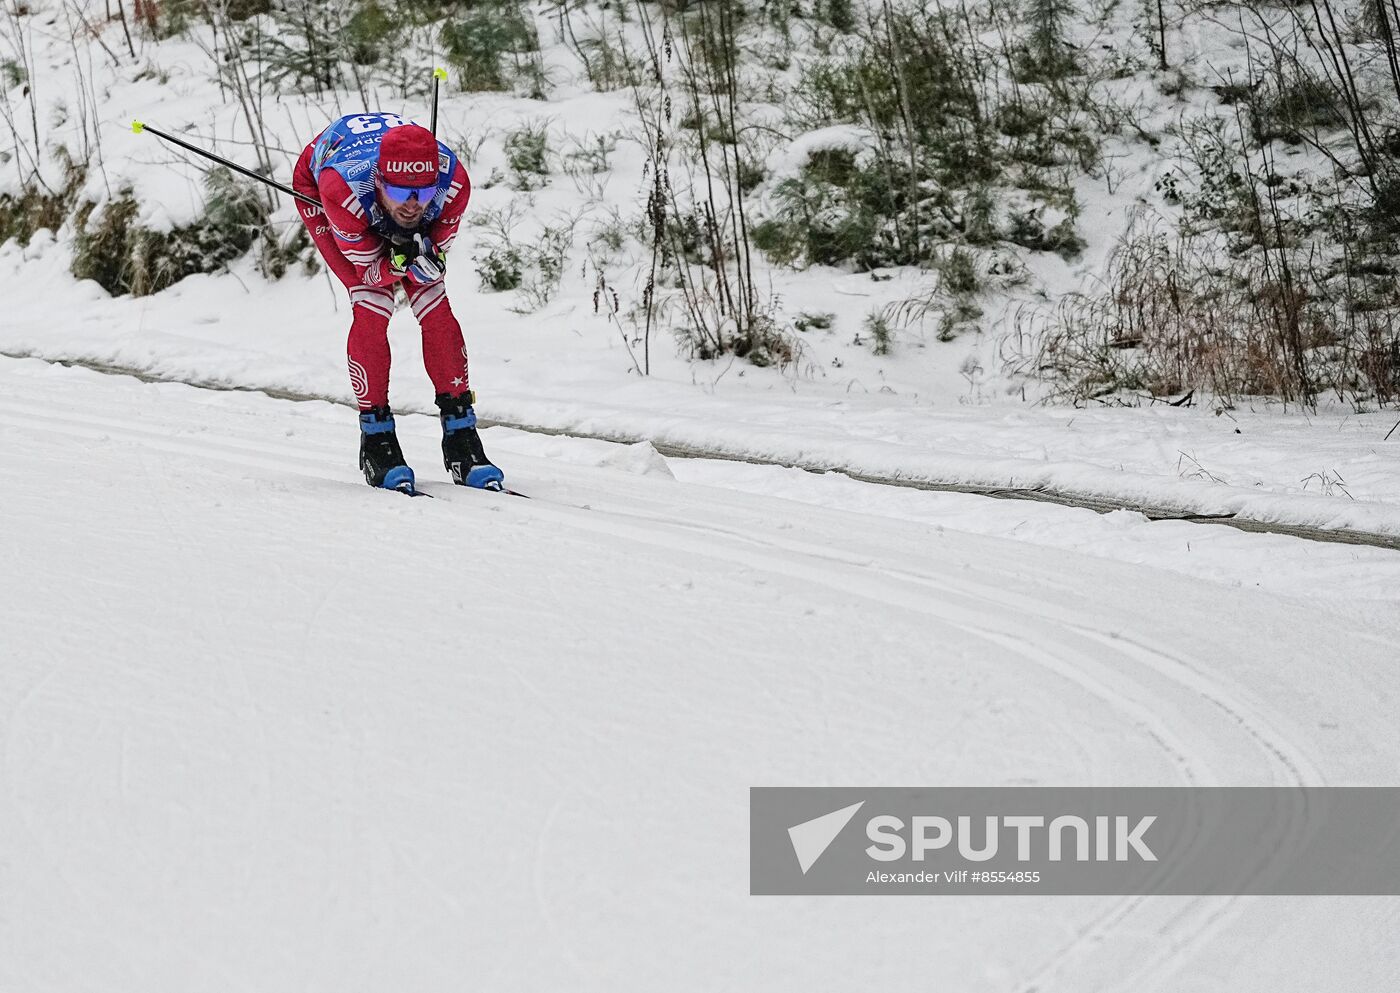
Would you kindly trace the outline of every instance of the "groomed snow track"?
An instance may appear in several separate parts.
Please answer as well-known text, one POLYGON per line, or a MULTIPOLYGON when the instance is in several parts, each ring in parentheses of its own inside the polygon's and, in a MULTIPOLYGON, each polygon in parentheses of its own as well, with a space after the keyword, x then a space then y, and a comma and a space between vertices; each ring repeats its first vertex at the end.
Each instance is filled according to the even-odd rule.
MULTIPOLYGON (((28 362, 0 364, 0 491, 10 568, 0 575, 0 988, 32 993, 433 989, 639 991, 949 988, 976 993, 1286 993, 1385 988, 1397 969, 1395 900, 1130 897, 804 900, 748 897, 747 788, 754 785, 1316 785, 1384 782, 1396 766, 1395 612, 1382 602, 1364 625, 1316 572, 1312 599, 1029 543, 563 458, 598 442, 558 442, 562 457, 524 453, 542 440, 507 432, 490 442, 530 502, 452 487, 432 460, 439 428, 428 416, 402 417, 399 434, 434 501, 369 490, 354 471, 355 421, 327 405, 159 384, 28 362)), ((1230 555, 1255 572, 1299 541, 1229 535, 1230 555)), ((1383 573, 1382 552, 1304 546, 1312 565, 1383 573)), ((1296 841, 1297 819, 1278 824, 1276 844, 1296 841)), ((739 468, 692 463, 698 473, 723 476, 739 468)))
MULTIPOLYGON (((979 993, 1104 993, 1382 989, 1394 974, 1394 900, 1146 897, 794 900, 748 897, 747 788, 753 785, 1312 785, 1381 782, 1396 768, 1393 610, 1363 625, 1338 605, 919 522, 523 452, 541 440, 507 432, 491 442, 531 502, 453 487, 432 463, 438 425, 426 415, 401 418, 400 435, 434 501, 368 490, 353 467, 356 426, 339 409, 17 362, 0 367, 0 491, 11 567, 0 580, 0 989, 71 993, 89 990, 637 990, 947 988, 979 993)), ((1288 540, 1229 536, 1255 570, 1288 540)), ((1311 559, 1351 565, 1340 549, 1310 546, 1311 559)), ((1273 842, 1291 844, 1302 822, 1288 821, 1273 842)))
MULTIPOLYGON (((1400 536, 1337 528, 1324 528, 1273 521, 1261 521, 1237 514, 1202 514, 1179 508, 1112 498, 1097 494, 1046 487, 990 486, 870 473, 833 463, 766 458, 678 444, 634 434, 559 429, 544 425, 481 417, 482 427, 500 426, 533 434, 579 438, 623 444, 647 441, 664 457, 720 460, 795 469, 815 473, 838 473, 862 482, 937 492, 959 493, 1008 500, 1025 500, 1090 510, 1102 514, 1125 510, 1139 513, 1150 520, 1220 525, 1248 532, 1285 535, 1313 541, 1366 546, 1400 552, 1400 536)), ((178 383, 202 389, 262 394, 277 399, 326 402, 349 406, 344 398, 309 393, 275 386, 249 385, 161 376, 138 368, 87 358, 53 358, 39 353, 0 351, 0 356, 17 359, 37 359, 58 365, 83 368, 104 374, 134 377, 145 382, 178 383)))

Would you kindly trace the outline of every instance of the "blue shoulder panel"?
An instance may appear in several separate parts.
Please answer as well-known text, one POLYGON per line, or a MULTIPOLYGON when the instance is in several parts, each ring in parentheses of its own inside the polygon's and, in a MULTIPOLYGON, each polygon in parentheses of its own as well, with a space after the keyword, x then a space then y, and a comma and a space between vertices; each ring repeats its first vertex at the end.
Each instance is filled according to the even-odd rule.
MULTIPOLYGON (((342 117, 327 127, 315 144, 311 161, 312 174, 318 178, 323 170, 330 168, 339 173, 353 192, 371 227, 391 235, 397 227, 378 206, 374 183, 381 139, 389 129, 409 123, 399 115, 387 113, 365 113, 342 117)), ((458 160, 454 153, 439 141, 439 172, 436 192, 424 213, 420 227, 426 227, 440 215, 451 190, 451 184, 458 160)))

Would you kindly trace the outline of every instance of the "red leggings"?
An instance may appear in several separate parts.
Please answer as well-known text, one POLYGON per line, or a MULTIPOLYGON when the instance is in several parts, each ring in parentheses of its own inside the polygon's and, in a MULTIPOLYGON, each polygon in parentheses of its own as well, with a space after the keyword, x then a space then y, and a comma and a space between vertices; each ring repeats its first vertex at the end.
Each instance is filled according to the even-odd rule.
POLYGON ((391 358, 387 334, 388 324, 396 304, 395 287, 402 284, 421 329, 425 368, 437 394, 461 394, 470 387, 467 354, 460 325, 451 309, 443 279, 423 286, 407 279, 382 287, 363 286, 355 266, 340 252, 323 212, 302 204, 299 214, 326 264, 347 288, 352 308, 352 321, 346 346, 351 383, 360 409, 387 406, 391 358))

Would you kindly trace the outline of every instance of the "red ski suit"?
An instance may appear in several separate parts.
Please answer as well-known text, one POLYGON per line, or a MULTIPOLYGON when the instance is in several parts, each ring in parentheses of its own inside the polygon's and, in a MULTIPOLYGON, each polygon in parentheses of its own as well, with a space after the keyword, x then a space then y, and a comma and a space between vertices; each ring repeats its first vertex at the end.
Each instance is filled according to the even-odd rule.
MULTIPOLYGON (((353 312, 347 347, 350 378, 360 410, 387 405, 391 357, 387 334, 388 324, 396 304, 395 289, 401 283, 422 331, 424 365, 437 394, 459 395, 469 388, 469 369, 462 331, 447 299, 444 279, 421 286, 391 269, 389 242, 375 230, 344 178, 332 169, 324 169, 317 180, 310 169, 314 140, 299 157, 292 180, 296 191, 321 201, 322 209, 301 202, 300 216, 323 259, 348 290, 353 312)), ((439 216, 423 232, 444 252, 451 247, 470 196, 470 181, 459 161, 451 179, 452 190, 439 216)))

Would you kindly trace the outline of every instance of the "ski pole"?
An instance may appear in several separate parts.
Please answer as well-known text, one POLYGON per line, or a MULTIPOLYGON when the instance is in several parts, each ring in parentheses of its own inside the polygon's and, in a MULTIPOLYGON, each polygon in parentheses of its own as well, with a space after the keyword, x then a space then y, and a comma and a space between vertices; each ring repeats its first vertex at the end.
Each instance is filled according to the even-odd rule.
POLYGON ((438 67, 433 70, 433 80, 434 78, 431 112, 430 129, 431 133, 436 137, 436 128, 438 113, 438 105, 439 85, 441 81, 445 81, 447 77, 447 73, 445 69, 438 67))
POLYGON ((132 131, 138 134, 148 131, 163 139, 220 164, 250 178, 257 180, 298 200, 319 209, 323 206, 319 201, 276 181, 252 171, 216 154, 200 148, 180 138, 138 121, 132 121, 132 131))

